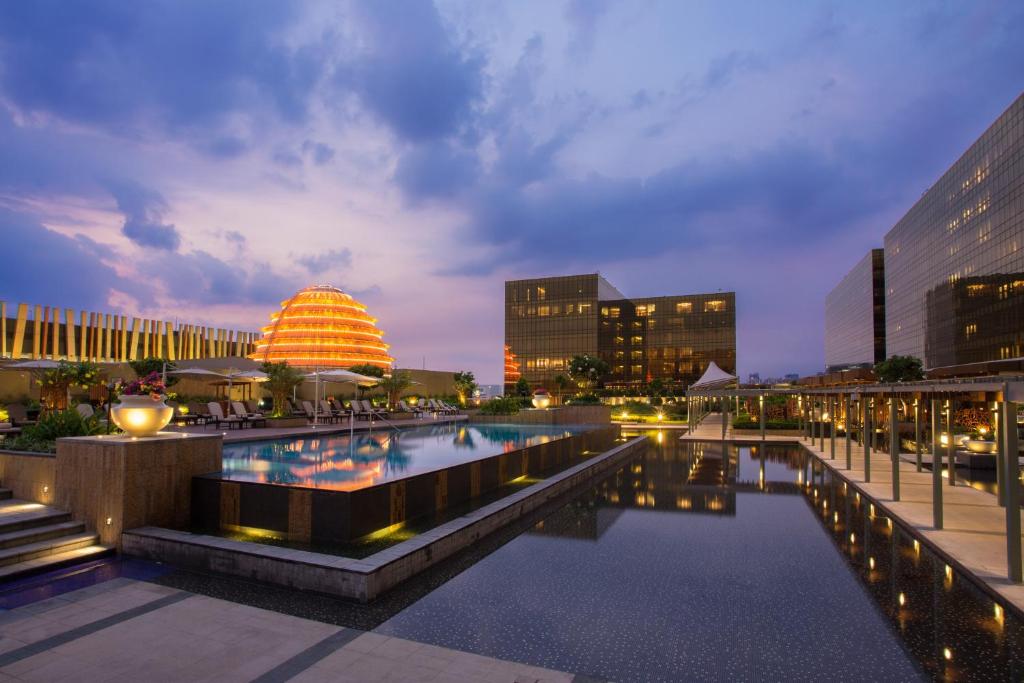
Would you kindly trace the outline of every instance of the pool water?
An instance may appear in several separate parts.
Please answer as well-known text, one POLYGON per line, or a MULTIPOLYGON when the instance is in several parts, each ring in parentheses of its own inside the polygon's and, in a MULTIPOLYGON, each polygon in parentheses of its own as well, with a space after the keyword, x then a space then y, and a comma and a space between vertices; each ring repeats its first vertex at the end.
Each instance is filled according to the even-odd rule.
POLYGON ((1008 679, 1024 670, 1022 628, 1009 614, 998 612, 989 598, 933 556, 820 469, 815 473, 799 448, 784 446, 737 447, 711 443, 686 443, 664 435, 630 463, 527 531, 381 624, 377 632, 604 679, 636 681, 713 680, 916 680, 938 678, 987 680, 1008 679))
POLYGON ((569 436, 583 429, 579 427, 556 425, 524 425, 443 423, 398 430, 386 428, 371 432, 356 432, 352 438, 346 433, 224 444, 222 477, 232 480, 301 486, 337 490, 354 490, 491 456, 569 436))

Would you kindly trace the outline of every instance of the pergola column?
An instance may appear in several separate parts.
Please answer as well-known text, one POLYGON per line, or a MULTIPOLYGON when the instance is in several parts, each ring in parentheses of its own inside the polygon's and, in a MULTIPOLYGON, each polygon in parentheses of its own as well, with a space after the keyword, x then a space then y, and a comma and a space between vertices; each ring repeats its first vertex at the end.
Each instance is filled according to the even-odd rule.
POLYGON ((834 396, 830 395, 828 400, 830 419, 830 459, 835 460, 836 432, 837 416, 836 418, 837 403, 834 396))
POLYGON ((920 400, 915 398, 914 401, 914 422, 916 469, 917 473, 922 471, 922 455, 920 413, 920 400))
MULTIPOLYGON (((721 434, 721 438, 724 443, 726 436, 727 424, 729 412, 729 402, 728 397, 723 395, 720 401, 722 423, 721 434)), ((723 457, 726 457, 724 450, 723 446, 723 457)))
POLYGON ((948 482, 950 486, 955 486, 956 463, 955 462, 955 442, 953 428, 953 423, 954 401, 950 399, 947 406, 947 431, 948 437, 946 446, 947 456, 947 468, 948 482))
POLYGON ((863 415, 862 424, 864 459, 864 482, 870 482, 870 468, 871 432, 871 419, 870 400, 866 397, 862 397, 862 409, 863 415))
POLYGON ((931 402, 932 478, 933 525, 935 529, 943 529, 943 512, 941 474, 942 469, 940 416, 940 401, 933 398, 931 402))
POLYGON ((1006 428, 1003 411, 997 401, 993 416, 994 418, 993 423, 994 435, 996 446, 996 467, 997 479, 996 483, 997 499, 998 504, 1002 506, 1005 505, 1006 484, 1006 450, 1004 441, 1004 432, 1006 428))
POLYGON ((1004 388, 1002 405, 1003 439, 1006 456, 1005 461, 1005 474, 1006 490, 1005 494, 1008 574, 1010 580, 1020 584, 1024 578, 1022 566, 1020 507, 1020 471, 1018 457, 1017 406, 1015 402, 1005 400, 1006 392, 1004 388))
POLYGON ((900 487, 899 454, 900 447, 897 420, 897 399, 895 394, 891 394, 889 404, 889 448, 891 460, 892 472, 892 497, 893 501, 900 501, 900 487))
POLYGON ((847 393, 843 395, 844 405, 845 443, 846 469, 849 471, 852 467, 852 449, 851 434, 853 417, 851 413, 851 395, 847 393))

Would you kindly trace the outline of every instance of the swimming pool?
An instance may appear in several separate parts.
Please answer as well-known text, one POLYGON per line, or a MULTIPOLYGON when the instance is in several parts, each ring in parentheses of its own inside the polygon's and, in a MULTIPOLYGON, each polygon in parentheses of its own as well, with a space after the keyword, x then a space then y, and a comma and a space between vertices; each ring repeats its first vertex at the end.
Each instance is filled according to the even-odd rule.
POLYGON ((533 425, 444 423, 397 430, 385 428, 371 432, 357 432, 352 439, 348 433, 306 436, 255 442, 225 443, 223 450, 223 470, 220 478, 236 481, 288 485, 339 491, 352 491, 567 437, 580 432, 586 428, 560 425, 533 425))
POLYGON ((620 470, 378 626, 376 632, 605 679, 637 681, 724 680, 1010 680, 1024 665, 1024 631, 1019 621, 996 608, 990 598, 918 543, 826 472, 810 475, 808 461, 799 448, 784 446, 739 447, 714 443, 684 443, 665 437, 620 470))

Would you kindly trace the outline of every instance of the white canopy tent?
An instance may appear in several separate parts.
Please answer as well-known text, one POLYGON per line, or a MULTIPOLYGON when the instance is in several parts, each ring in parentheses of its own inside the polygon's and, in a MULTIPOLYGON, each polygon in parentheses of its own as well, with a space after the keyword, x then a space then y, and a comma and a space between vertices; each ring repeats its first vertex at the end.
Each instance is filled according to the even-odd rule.
POLYGON ((724 388, 737 382, 737 376, 729 374, 723 370, 712 360, 699 380, 688 388, 692 389, 701 389, 724 388))

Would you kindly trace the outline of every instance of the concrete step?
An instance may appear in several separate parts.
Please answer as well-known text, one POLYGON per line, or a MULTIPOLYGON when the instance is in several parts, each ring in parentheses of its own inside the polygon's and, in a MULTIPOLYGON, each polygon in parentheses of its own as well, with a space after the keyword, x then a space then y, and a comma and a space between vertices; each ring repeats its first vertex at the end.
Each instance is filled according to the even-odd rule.
POLYGON ((95 544, 85 545, 85 546, 6 565, 0 567, 0 583, 22 578, 114 555, 115 551, 113 547, 95 544))
POLYGON ((37 526, 43 526, 62 522, 70 520, 70 514, 44 505, 16 499, 0 501, 0 534, 6 533, 37 526))
POLYGON ((98 540, 98 535, 94 533, 82 532, 47 540, 39 541, 0 550, 0 566, 4 566, 70 551, 95 544, 98 540))
POLYGON ((0 533, 0 550, 80 533, 85 530, 84 522, 64 521, 57 523, 30 527, 4 533, 0 533))

